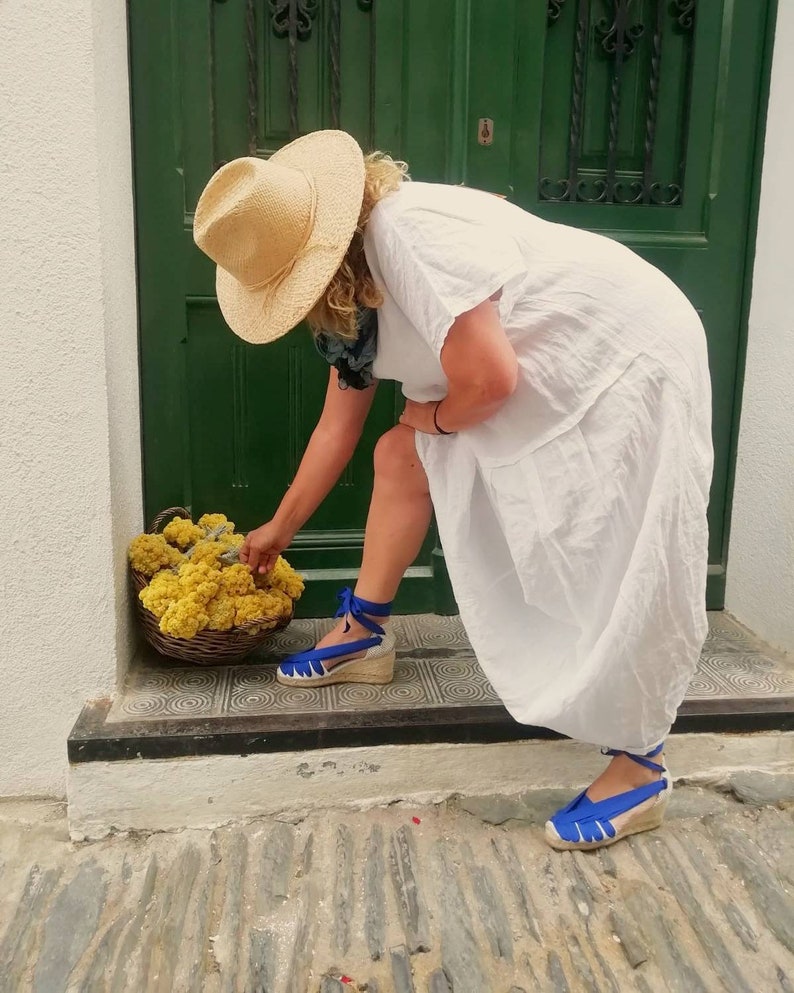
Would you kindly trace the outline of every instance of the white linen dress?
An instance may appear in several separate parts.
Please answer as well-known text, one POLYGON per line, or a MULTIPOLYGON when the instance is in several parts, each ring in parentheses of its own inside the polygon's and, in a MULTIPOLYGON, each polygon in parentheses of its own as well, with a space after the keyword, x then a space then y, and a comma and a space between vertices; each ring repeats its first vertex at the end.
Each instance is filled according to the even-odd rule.
POLYGON ((514 719, 592 743, 635 752, 648 751, 664 739, 692 676, 706 632, 707 504, 712 467, 710 383, 704 330, 694 308, 667 277, 619 243, 581 230, 546 222, 490 194, 458 187, 408 183, 376 206, 365 234, 365 257, 382 292, 374 376, 401 382, 405 397, 420 402, 441 399, 448 390, 439 357, 453 319, 499 292, 500 319, 519 360, 519 383, 515 393, 492 419, 448 437, 416 434, 417 449, 428 478, 442 545, 461 617, 480 664, 514 719))

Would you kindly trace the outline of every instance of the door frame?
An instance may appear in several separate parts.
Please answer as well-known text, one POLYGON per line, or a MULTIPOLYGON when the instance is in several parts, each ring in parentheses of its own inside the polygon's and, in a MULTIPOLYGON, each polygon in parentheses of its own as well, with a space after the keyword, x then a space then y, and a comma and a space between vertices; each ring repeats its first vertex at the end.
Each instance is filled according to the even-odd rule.
POLYGON ((729 554, 738 446, 740 432, 749 330, 749 316, 752 302, 761 187, 766 139, 768 110, 778 11, 778 0, 767 0, 766 22, 761 63, 751 179, 743 281, 740 313, 736 376, 733 399, 729 449, 728 472, 726 485, 723 538, 721 553, 722 567, 709 567, 707 603, 710 609, 724 609, 726 582, 729 565, 729 554))

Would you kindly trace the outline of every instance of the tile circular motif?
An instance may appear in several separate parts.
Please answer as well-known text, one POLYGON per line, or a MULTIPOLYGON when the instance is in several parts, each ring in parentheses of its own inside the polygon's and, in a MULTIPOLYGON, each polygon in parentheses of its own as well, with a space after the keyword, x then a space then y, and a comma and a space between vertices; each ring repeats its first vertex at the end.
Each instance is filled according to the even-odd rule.
POLYGON ((735 644, 748 644, 756 641, 756 637, 751 633, 732 620, 715 613, 709 616, 709 633, 708 637, 719 637, 735 644))
POLYGON ((212 694, 188 693, 182 691, 179 695, 175 695, 167 701, 167 713, 182 716, 190 716, 204 712, 212 706, 212 694))
POLYGON ((260 689, 267 686, 276 686, 275 673, 275 667, 249 668, 241 668, 232 669, 233 689, 233 694, 244 688, 255 688, 260 689))
POLYGON ((752 674, 778 669, 778 664, 772 659, 761 654, 723 653, 713 653, 705 656, 704 662, 717 672, 724 675, 731 673, 745 673, 752 674))
POLYGON ((498 697, 490 687, 482 686, 469 681, 452 683, 443 687, 442 691, 445 703, 467 704, 496 703, 500 702, 498 697))
POLYGON ((687 698, 710 697, 724 695, 725 690, 717 680, 707 673, 697 672, 690 681, 686 694, 687 698))
POLYGON ((118 716, 152 719, 175 717, 207 716, 213 712, 215 694, 220 678, 217 671, 210 668, 203 670, 171 667, 160 671, 143 670, 133 671, 126 692, 118 703, 118 716))
POLYGON ((215 671, 202 671, 192 670, 179 674, 178 679, 181 685, 197 689, 212 688, 217 682, 217 675, 215 671))
POLYGON ((133 688, 136 691, 156 692, 169 690, 174 681, 172 672, 167 671, 165 672, 153 672, 136 681, 133 688))
POLYGON ((259 714, 289 712, 315 711, 327 709, 328 699, 323 688, 279 685, 275 679, 275 669, 270 666, 252 670, 240 669, 234 671, 228 711, 234 714, 259 714))
POLYGON ((258 686, 235 686, 232 691, 229 709, 231 713, 257 713, 267 711, 272 711, 276 709, 276 695, 273 687, 268 687, 264 685, 258 686))
POLYGON ((122 712, 131 716, 138 717, 158 716, 164 713, 163 700, 150 696, 129 699, 125 701, 122 708, 122 712))
POLYGON ((213 705, 214 688, 211 684, 204 692, 183 685, 177 686, 171 685, 151 693, 147 686, 147 692, 136 691, 129 699, 124 701, 122 713, 138 717, 146 717, 191 716, 208 714, 213 705))
POLYGON ((403 630, 397 629, 400 644, 409 645, 413 652, 423 648, 442 648, 446 650, 455 650, 470 647, 464 629, 458 617, 429 616, 402 618, 403 630))
POLYGON ((343 709, 362 707, 369 707, 376 708, 384 703, 384 691, 385 687, 377 685, 358 683, 336 684, 338 705, 343 709))
POLYGON ((745 672, 724 673, 723 677, 737 695, 749 695, 753 696, 774 695, 787 691, 794 696, 794 680, 781 671, 759 672, 745 672))
POLYGON ((500 702, 497 694, 475 660, 441 660, 434 663, 432 667, 433 675, 445 702, 456 703, 483 703, 500 702))
POLYGON ((385 708, 422 705, 428 702, 426 694, 418 681, 398 678, 390 684, 380 685, 349 683, 338 684, 336 689, 339 708, 370 706, 376 709, 385 708))
POLYGON ((217 684, 219 678, 217 672, 212 669, 181 669, 179 670, 171 670, 164 673, 149 673, 137 682, 135 690, 151 692, 165 691, 169 692, 180 691, 212 691, 217 684))

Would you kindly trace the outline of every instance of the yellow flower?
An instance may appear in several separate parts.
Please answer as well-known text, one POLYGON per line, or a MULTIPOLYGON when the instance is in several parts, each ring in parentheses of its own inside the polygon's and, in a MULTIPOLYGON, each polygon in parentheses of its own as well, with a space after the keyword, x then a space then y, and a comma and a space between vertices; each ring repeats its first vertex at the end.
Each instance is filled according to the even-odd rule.
POLYGON ((206 605, 206 610, 209 620, 206 628, 213 631, 223 631, 231 629, 234 625, 236 610, 236 598, 221 591, 206 605))
POLYGON ((189 562, 180 567, 178 575, 183 596, 188 595, 197 595, 205 605, 217 594, 220 587, 221 573, 219 569, 212 567, 206 563, 200 563, 196 564, 189 562))
POLYGON ((150 583, 139 593, 139 597, 145 608, 155 615, 158 619, 162 618, 169 606, 181 596, 181 588, 179 578, 169 570, 163 570, 153 577, 150 583))
POLYGON ((219 581, 222 591, 232 596, 244 596, 255 592, 253 577, 247 566, 243 564, 236 564, 225 568, 221 571, 219 581))
POLYGON ((239 625, 262 618, 272 618, 255 627, 255 631, 265 631, 276 627, 279 619, 285 615, 285 611, 291 610, 291 602, 287 596, 279 591, 262 591, 237 598, 236 603, 235 625, 239 625))
POLYGON ((226 532, 218 540, 220 545, 224 546, 224 550, 235 549, 241 548, 245 540, 245 535, 226 532))
POLYGON ((271 588, 260 592, 263 606, 267 608, 267 613, 281 618, 290 617, 293 611, 293 601, 288 594, 281 590, 275 588, 271 588))
POLYGON ((198 524, 207 531, 212 531, 221 527, 222 525, 226 527, 226 533, 230 533, 234 531, 234 522, 229 521, 225 515, 219 513, 217 514, 205 514, 199 518, 198 524))
POLYGON ((279 556, 274 567, 269 574, 257 578, 257 586, 261 588, 273 587, 284 592, 293 600, 299 599, 305 588, 302 577, 295 571, 283 557, 279 556))
POLYGON ((161 534, 139 536, 130 544, 129 555, 133 568, 149 577, 151 582, 138 595, 145 608, 158 618, 163 634, 190 640, 203 630, 226 631, 245 623, 262 621, 257 630, 270 630, 292 615, 293 603, 304 592, 303 580, 284 558, 279 557, 271 574, 254 577, 246 565, 238 562, 226 564, 234 555, 223 561, 224 554, 239 551, 246 538, 234 532, 235 525, 224 514, 205 514, 196 522, 179 516, 172 519, 161 534))
POLYGON ((190 593, 170 605, 160 621, 160 630, 164 633, 179 638, 190 639, 206 627, 209 622, 209 616, 206 611, 206 603, 198 593, 190 593))
POLYGON ((141 534, 130 543, 129 550, 129 559, 133 569, 147 576, 152 576, 161 569, 177 565, 183 561, 183 555, 176 549, 170 546, 161 534, 141 534))
POLYGON ((190 562, 194 564, 204 563, 213 568, 219 568, 219 561, 220 557, 226 549, 220 542, 212 540, 202 540, 195 545, 190 556, 190 562))
POLYGON ((195 544, 205 537, 205 532, 202 528, 194 524, 191 520, 176 516, 163 530, 163 535, 167 542, 178 547, 183 550, 195 544))

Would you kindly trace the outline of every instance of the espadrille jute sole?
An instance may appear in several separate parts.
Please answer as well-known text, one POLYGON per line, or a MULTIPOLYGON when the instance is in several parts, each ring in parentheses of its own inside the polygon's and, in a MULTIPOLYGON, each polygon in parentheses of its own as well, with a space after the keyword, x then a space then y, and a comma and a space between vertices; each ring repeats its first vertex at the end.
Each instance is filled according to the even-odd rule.
POLYGON ((656 803, 629 821, 624 828, 618 831, 614 837, 592 842, 569 842, 560 838, 553 829, 547 824, 545 831, 545 839, 552 848, 558 851, 588 851, 610 846, 627 837, 658 828, 663 822, 669 796, 665 796, 656 803))
POLYGON ((388 684, 393 678, 396 653, 393 650, 376 657, 362 657, 336 663, 326 676, 315 675, 310 677, 287 676, 277 671, 277 681, 283 685, 296 686, 320 686, 338 683, 365 683, 377 685, 388 684))

